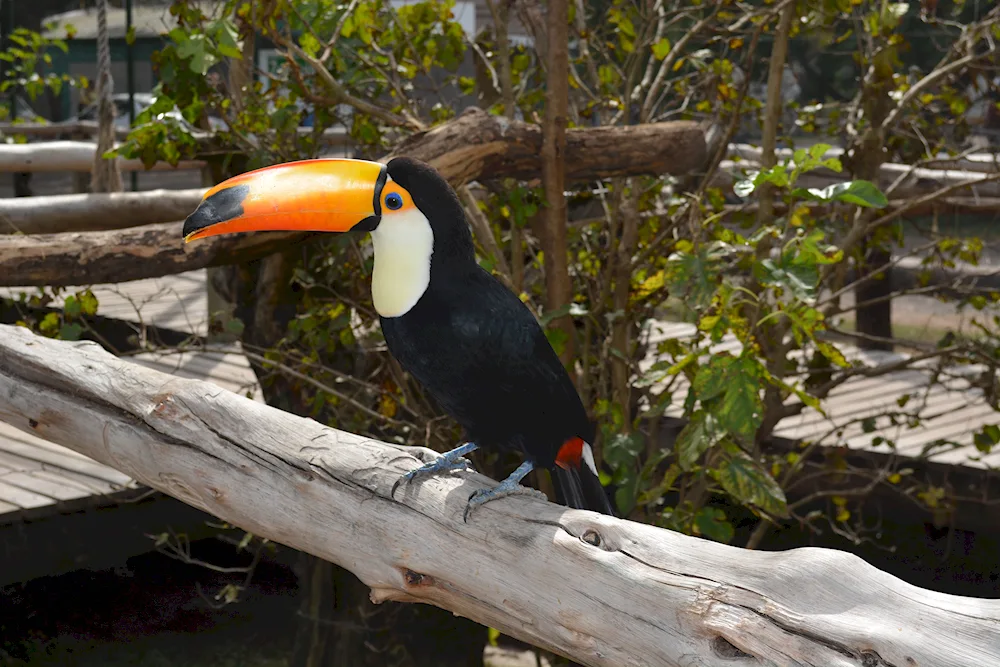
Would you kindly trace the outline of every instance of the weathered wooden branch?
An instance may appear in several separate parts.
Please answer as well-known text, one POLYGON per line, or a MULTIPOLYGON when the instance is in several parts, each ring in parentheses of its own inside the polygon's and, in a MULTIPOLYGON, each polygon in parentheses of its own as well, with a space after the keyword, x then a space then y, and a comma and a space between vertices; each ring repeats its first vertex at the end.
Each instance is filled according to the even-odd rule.
POLYGON ((389 445, 333 429, 250 400, 204 382, 177 378, 119 360, 92 343, 69 343, 38 337, 23 328, 0 325, 0 419, 116 468, 142 482, 249 531, 342 565, 372 588, 372 599, 431 603, 592 666, 700 665, 719 666, 746 664, 809 667, 913 666, 954 667, 1000 664, 1000 601, 957 597, 915 588, 840 551, 812 548, 773 553, 744 550, 640 524, 572 510, 527 497, 506 498, 481 508, 464 524, 461 512, 469 495, 489 480, 469 472, 419 482, 389 498, 396 478, 427 457, 427 450, 389 445))
POLYGON ((104 194, 78 194, 43 196, 0 199, 0 234, 45 234, 69 232, 112 230, 182 220, 197 207, 207 188, 179 190, 158 190, 104 194))
MULTIPOLYGON (((882 163, 879 168, 878 186, 884 189, 895 186, 890 194, 891 198, 902 199, 928 194, 943 187, 966 183, 972 184, 954 193, 993 198, 1000 197, 1000 181, 976 182, 988 175, 997 173, 1000 169, 997 156, 989 154, 978 154, 954 159, 943 159, 926 167, 914 167, 910 165, 894 163, 882 163)), ((731 185, 733 180, 729 173, 747 169, 759 169, 760 149, 742 143, 730 146, 732 157, 739 157, 738 161, 728 160, 721 163, 717 184, 727 187, 731 185)), ((799 183, 802 187, 821 187, 848 180, 848 175, 825 169, 820 169, 801 176, 799 183)), ((781 159, 790 159, 793 152, 787 148, 777 151, 781 159)), ((842 157, 843 149, 832 149, 826 153, 826 157, 842 157)))
MULTIPOLYGON (((0 123, 0 134, 7 136, 21 135, 28 138, 45 140, 62 139, 79 139, 97 136, 99 124, 95 121, 77 120, 46 123, 12 123, 8 122, 0 123)), ((331 127, 324 130, 323 136, 325 142, 344 143, 348 137, 345 129, 341 127, 331 127)), ((210 144, 215 133, 196 130, 190 134, 198 141, 205 144, 210 144)), ((115 137, 122 140, 128 137, 130 129, 115 129, 115 137)), ((296 131, 300 134, 311 134, 315 131, 310 127, 299 127, 296 131)))
MULTIPOLYGON (((304 234, 257 234, 218 243, 212 238, 184 247, 178 224, 154 225, 123 230, 28 236, 0 236, 0 286, 93 284, 107 281, 120 282, 157 276, 209 266, 241 262, 263 256, 304 238, 304 234)), ((454 120, 404 143, 382 161, 404 154, 417 157, 435 166, 455 186, 476 179, 512 177, 529 180, 540 174, 540 130, 535 126, 489 115, 478 109, 470 109, 454 120)), ((679 173, 698 168, 705 155, 704 135, 695 123, 679 122, 617 128, 587 128, 567 132, 567 170, 577 180, 594 180, 610 174, 679 173)))
MULTIPOLYGON (((395 148, 392 155, 408 155, 432 164, 455 185, 474 180, 509 177, 527 180, 538 178, 541 171, 542 132, 540 126, 489 114, 477 108, 470 108, 450 122, 427 131, 412 135, 395 148)), ((590 181, 608 177, 650 174, 684 174, 700 168, 707 157, 703 130, 694 122, 678 121, 634 126, 579 128, 567 130, 566 177, 568 181, 590 181)))
MULTIPOLYGON (((10 173, 27 172, 89 172, 93 162, 97 143, 66 140, 29 144, 0 144, 0 172, 10 173)), ((199 160, 179 161, 176 167, 164 162, 158 162, 153 165, 152 170, 180 170, 201 168, 205 163, 199 160)), ((143 171, 148 170, 139 159, 119 159, 119 166, 122 171, 143 171)))
MULTIPOLYGON (((954 157, 942 154, 939 158, 922 166, 923 169, 942 170, 954 170, 985 173, 1000 171, 1000 153, 972 153, 954 157)), ((759 161, 761 154, 760 147, 742 143, 734 143, 728 145, 728 153, 731 159, 738 156, 741 160, 759 161)), ((844 151, 843 147, 833 146, 824 154, 823 158, 843 158, 844 151)), ((775 152, 779 160, 785 161, 792 158, 794 150, 785 148, 778 148, 775 152)), ((907 166, 898 164, 894 166, 907 166)))
MULTIPOLYGON (((76 139, 93 137, 97 136, 99 127, 98 121, 78 120, 50 122, 6 122, 0 123, 0 134, 7 136, 15 136, 19 135, 32 139, 52 140, 57 139, 76 139)), ((117 139, 125 139, 130 130, 117 128, 114 132, 117 139)))
POLYGON ((182 236, 182 222, 132 228, 124 230, 20 236, 0 235, 0 286, 64 286, 115 283, 174 274, 205 267, 248 261, 265 256, 305 235, 297 233, 275 233, 220 236, 185 245, 182 236))
MULTIPOLYGON (((979 198, 993 199, 1000 198, 1000 181, 996 180, 996 172, 988 173, 937 169, 915 168, 903 164, 882 163, 877 185, 885 191, 895 186, 889 194, 894 200, 903 200, 933 193, 944 187, 967 185, 954 190, 955 194, 967 195, 979 198)), ((735 182, 743 178, 742 174, 747 171, 760 169, 760 164, 748 161, 723 161, 711 181, 712 185, 730 191, 735 182)), ((795 184, 799 187, 810 188, 822 188, 849 180, 849 174, 837 173, 824 168, 800 176, 795 184)))

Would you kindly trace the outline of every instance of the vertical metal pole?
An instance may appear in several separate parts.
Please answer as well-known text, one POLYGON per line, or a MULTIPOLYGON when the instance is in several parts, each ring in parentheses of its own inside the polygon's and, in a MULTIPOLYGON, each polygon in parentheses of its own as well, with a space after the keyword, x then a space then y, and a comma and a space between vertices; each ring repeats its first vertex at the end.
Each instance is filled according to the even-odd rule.
MULTIPOLYGON (((127 85, 129 100, 129 112, 130 126, 134 124, 135 118, 135 103, 134 96, 135 92, 134 61, 133 46, 132 42, 128 40, 128 36, 132 29, 133 23, 133 0, 125 0, 126 18, 126 42, 127 64, 127 85)), ((138 173, 135 169, 130 172, 131 190, 138 191, 138 173)))

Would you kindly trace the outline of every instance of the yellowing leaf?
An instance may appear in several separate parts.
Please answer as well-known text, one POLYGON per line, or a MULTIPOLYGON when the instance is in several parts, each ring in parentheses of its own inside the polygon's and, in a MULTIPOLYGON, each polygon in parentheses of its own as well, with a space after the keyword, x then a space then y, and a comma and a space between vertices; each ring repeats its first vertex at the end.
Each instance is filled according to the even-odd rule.
POLYGON ((671 47, 670 40, 664 37, 654 44, 651 47, 654 57, 658 60, 662 60, 669 54, 671 47))

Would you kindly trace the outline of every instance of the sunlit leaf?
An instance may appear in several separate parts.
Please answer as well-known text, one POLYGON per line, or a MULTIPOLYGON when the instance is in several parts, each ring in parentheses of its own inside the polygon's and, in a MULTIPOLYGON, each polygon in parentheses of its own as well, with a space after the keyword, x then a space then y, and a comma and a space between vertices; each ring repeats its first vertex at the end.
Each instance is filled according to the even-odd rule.
POLYGON ((773 477, 756 462, 746 455, 731 458, 715 471, 715 475, 720 483, 727 492, 742 503, 755 506, 769 513, 783 518, 788 516, 787 502, 783 491, 773 477))

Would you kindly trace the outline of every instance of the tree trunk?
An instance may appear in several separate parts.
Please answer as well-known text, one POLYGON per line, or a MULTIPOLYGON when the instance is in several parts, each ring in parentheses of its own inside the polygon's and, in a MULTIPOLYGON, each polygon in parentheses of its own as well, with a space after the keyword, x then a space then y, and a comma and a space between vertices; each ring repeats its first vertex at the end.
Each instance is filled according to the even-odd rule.
POLYGON ((932 666, 959 667, 1000 664, 1000 600, 965 598, 918 589, 840 551, 812 548, 780 552, 751 551, 590 512, 568 510, 533 497, 510 497, 482 507, 464 523, 462 515, 468 495, 489 481, 475 473, 437 477, 390 497, 390 489, 401 474, 429 458, 427 450, 389 445, 340 431, 269 407, 202 381, 181 379, 119 359, 90 343, 73 343, 40 337, 21 327, 0 326, 0 419, 72 449, 248 531, 350 568, 371 591, 372 601, 428 602, 593 667, 637 665, 794 665, 802 667, 932 666))
MULTIPOLYGON (((545 195, 544 231, 541 242, 544 253, 544 266, 546 289, 546 308, 549 313, 565 308, 572 302, 573 291, 569 273, 569 255, 567 235, 566 174, 566 130, 568 110, 568 0, 548 0, 547 19, 548 50, 544 124, 542 130, 543 138, 541 150, 542 166, 542 182, 545 195)), ((563 343, 555 346, 564 365, 569 367, 576 357, 575 330, 572 317, 567 314, 550 321, 549 326, 562 333, 563 343)))

